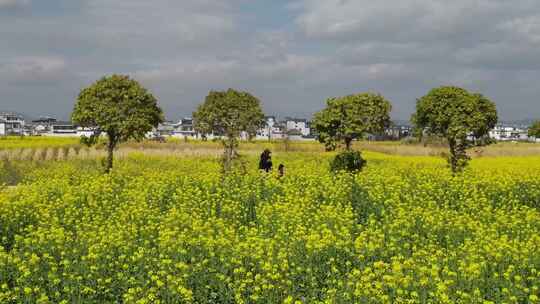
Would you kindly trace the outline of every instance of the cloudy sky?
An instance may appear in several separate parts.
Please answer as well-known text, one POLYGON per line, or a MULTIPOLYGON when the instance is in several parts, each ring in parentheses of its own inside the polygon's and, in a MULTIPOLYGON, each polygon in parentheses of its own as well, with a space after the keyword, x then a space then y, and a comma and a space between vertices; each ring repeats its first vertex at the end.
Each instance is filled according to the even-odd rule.
POLYGON ((308 116, 322 107, 326 98, 364 91, 380 92, 394 104, 393 118, 408 119, 417 99, 433 87, 444 85, 458 85, 484 94, 496 102, 502 119, 540 118, 540 1, 536 0, 377 0, 267 0, 0 0, 0 109, 22 112, 32 116, 49 115, 67 119, 79 90, 105 74, 128 73, 155 93, 170 120, 190 114, 209 90, 231 87, 249 91, 260 98, 268 114, 308 116))

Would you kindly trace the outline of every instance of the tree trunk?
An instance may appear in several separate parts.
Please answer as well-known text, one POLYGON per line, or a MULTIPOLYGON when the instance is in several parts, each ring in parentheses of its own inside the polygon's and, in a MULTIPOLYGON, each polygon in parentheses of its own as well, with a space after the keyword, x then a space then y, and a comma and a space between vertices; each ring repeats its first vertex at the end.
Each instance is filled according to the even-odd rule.
POLYGON ((116 146, 116 139, 114 136, 110 135, 108 135, 109 139, 108 138, 107 151, 107 157, 105 167, 105 173, 109 174, 113 166, 113 158, 114 150, 116 146))
POLYGON ((449 162, 453 173, 457 173, 463 169, 467 164, 468 160, 470 159, 466 151, 467 147, 466 138, 452 138, 448 140, 450 149, 450 155, 449 162))
POLYGON ((349 151, 351 150, 352 142, 352 138, 345 138, 346 150, 349 151))
POLYGON ((228 173, 231 170, 232 166, 233 159, 235 158, 236 154, 235 147, 236 149, 236 138, 232 136, 230 136, 223 142, 225 148, 223 160, 223 169, 224 173, 228 173))
POLYGON ((225 172, 227 172, 231 169, 232 157, 232 144, 229 142, 227 145, 225 152, 225 172))
POLYGON ((457 164, 456 145, 456 140, 452 138, 448 140, 449 144, 450 152, 449 161, 452 172, 455 173, 457 172, 457 164))

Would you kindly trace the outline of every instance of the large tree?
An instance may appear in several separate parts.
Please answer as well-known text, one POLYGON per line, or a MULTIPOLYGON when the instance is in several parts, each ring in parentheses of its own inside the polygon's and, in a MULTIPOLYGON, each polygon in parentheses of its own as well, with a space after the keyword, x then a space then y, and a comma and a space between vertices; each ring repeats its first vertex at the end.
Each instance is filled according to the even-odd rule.
POLYGON ((113 75, 108 77, 104 77, 81 91, 76 102, 72 116, 73 123, 85 127, 90 127, 95 129, 94 135, 89 138, 83 138, 84 142, 90 145, 97 143, 99 136, 103 133, 107 135, 107 152, 106 173, 110 172, 113 165, 113 153, 118 144, 131 139, 140 140, 149 132, 164 120, 162 110, 157 104, 156 98, 136 81, 125 75, 113 75))
POLYGON ((530 126, 530 127, 528 131, 528 136, 536 139, 540 138, 540 120, 536 121, 530 126))
POLYGON ((469 160, 466 150, 471 147, 478 145, 489 144, 490 141, 484 139, 488 138, 489 132, 496 124, 498 120, 498 116, 495 104, 487 98, 480 94, 473 94, 462 88, 449 86, 432 89, 428 94, 417 101, 416 112, 413 116, 412 120, 417 130, 422 134, 434 135, 445 138, 448 142, 450 153, 448 161, 453 172, 461 171, 467 164, 469 160))
POLYGON ((392 107, 389 101, 379 94, 365 93, 341 97, 328 99, 326 108, 315 114, 313 119, 312 126, 318 134, 318 138, 321 143, 325 144, 328 150, 334 150, 339 142, 344 142, 347 151, 351 149, 353 139, 361 138, 368 133, 382 133, 386 127, 390 126, 390 114, 392 107))
POLYGON ((264 116, 259 99, 247 92, 242 92, 231 89, 224 91, 211 91, 203 102, 193 114, 195 129, 198 133, 207 134, 212 133, 219 136, 223 136, 222 142, 224 146, 224 170, 227 171, 231 168, 232 161, 237 155, 238 139, 244 131, 250 137, 255 136, 258 129, 264 125, 264 116))

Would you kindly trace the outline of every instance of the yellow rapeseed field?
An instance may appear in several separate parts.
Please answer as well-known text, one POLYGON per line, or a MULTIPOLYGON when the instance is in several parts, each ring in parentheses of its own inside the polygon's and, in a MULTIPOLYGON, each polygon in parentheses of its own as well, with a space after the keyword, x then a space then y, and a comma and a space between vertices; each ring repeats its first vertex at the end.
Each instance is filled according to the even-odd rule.
POLYGON ((0 150, 9 149, 32 148, 55 147, 61 147, 69 145, 79 145, 80 139, 76 137, 56 137, 26 136, 22 137, 11 136, 7 137, 0 137, 0 150))
POLYGON ((318 152, 290 153, 281 152, 274 155, 274 164, 285 163, 287 175, 283 178, 256 172, 256 156, 247 156, 247 171, 223 179, 217 161, 210 156, 187 157, 134 154, 118 161, 112 175, 100 175, 96 161, 76 159, 43 163, 29 170, 20 185, 0 191, 0 303, 402 303, 539 303, 540 292, 540 157, 504 157, 475 159, 463 175, 451 176, 443 159, 431 157, 407 157, 365 153, 369 165, 357 176, 329 174, 327 163, 332 155, 318 152))

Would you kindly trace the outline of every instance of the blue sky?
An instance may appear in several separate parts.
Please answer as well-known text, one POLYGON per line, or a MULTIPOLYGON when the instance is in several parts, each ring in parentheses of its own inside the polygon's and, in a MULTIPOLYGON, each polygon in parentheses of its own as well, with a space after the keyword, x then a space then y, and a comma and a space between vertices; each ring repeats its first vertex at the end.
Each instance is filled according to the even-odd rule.
POLYGON ((210 90, 231 87, 249 91, 260 98, 268 114, 308 116, 323 107, 326 98, 367 91, 380 92, 394 104, 393 117, 406 120, 414 110, 415 101, 431 88, 442 85, 458 85, 484 94, 497 103, 502 119, 540 118, 540 3, 536 0, 505 1, 501 0, 378 0, 321 0, 269 1, 247 0, 47 0, 0 0, 0 110, 13 110, 33 116, 50 115, 68 118, 79 90, 104 75, 121 72, 130 75, 154 92, 169 119, 177 119, 192 112, 210 90))

